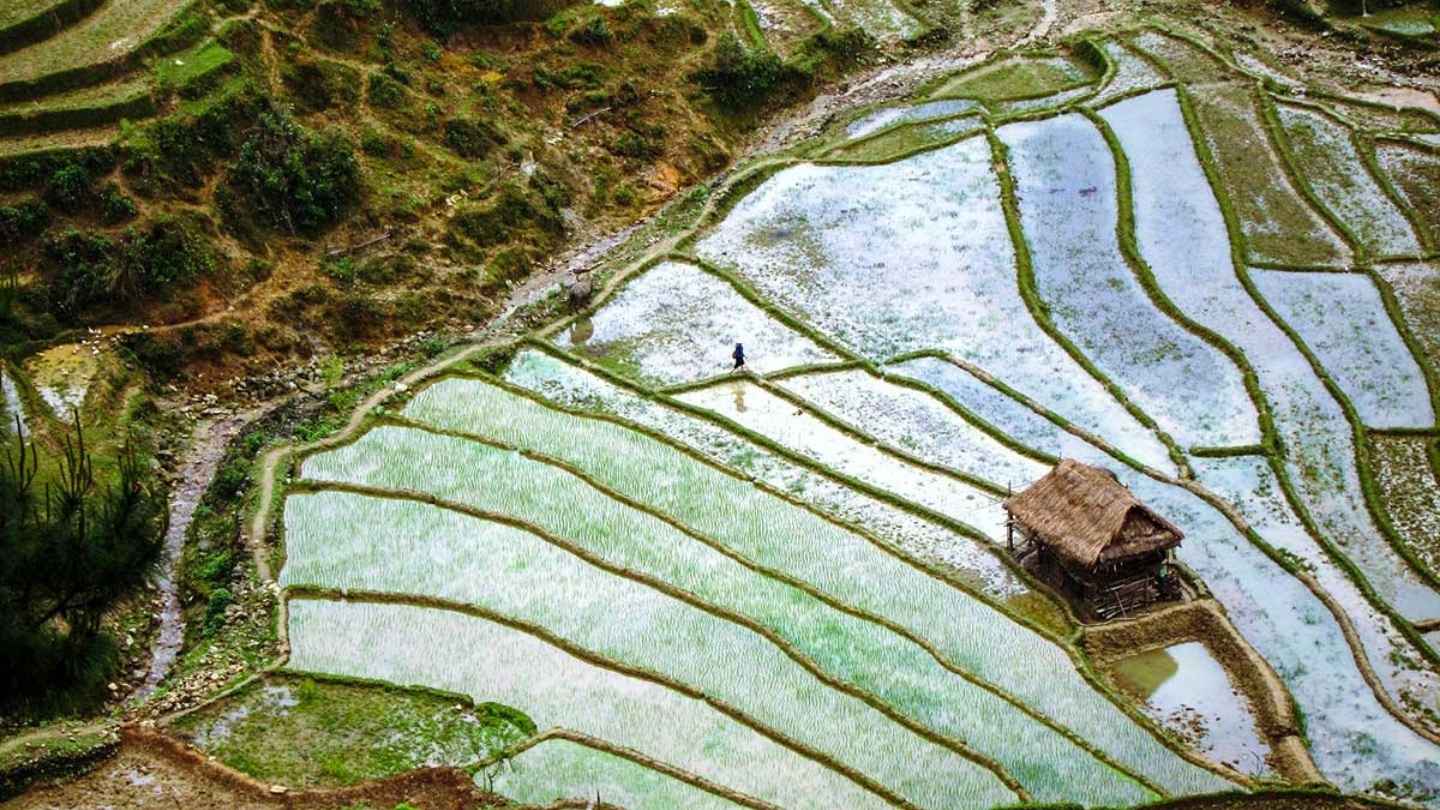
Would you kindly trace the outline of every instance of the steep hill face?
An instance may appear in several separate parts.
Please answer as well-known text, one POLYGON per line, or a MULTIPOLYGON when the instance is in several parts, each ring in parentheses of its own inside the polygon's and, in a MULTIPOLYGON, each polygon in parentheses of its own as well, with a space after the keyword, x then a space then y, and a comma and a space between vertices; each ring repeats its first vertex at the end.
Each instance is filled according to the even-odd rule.
POLYGON ((0 438, 48 459, 37 480, 81 486, 68 418, 84 429, 103 490, 123 447, 139 437, 142 464, 174 484, 161 585, 115 603, 98 637, 116 644, 65 724, 0 714, 0 793, 120 753, 85 779, 24 797, 24 807, 222 802, 311 806, 883 807, 1132 806, 1359 807, 1374 799, 1440 807, 1440 581, 1437 577, 1440 141, 1433 16, 1417 6, 1355 11, 1296 2, 1245 6, 877 0, 538 6, 469 1, 166 4, 0 6, 1 225, 6 236, 0 438), (1003 500, 1065 458, 1101 467, 1186 537, 1156 576, 1185 602, 1145 608, 1012 553, 1003 500))
MULTIPOLYGON (((453 4, 367 0, 277 2, 148 0, 142 3, 62 3, 39 14, 18 3, 7 9, 0 58, 0 231, 14 249, 4 260, 13 287, 3 328, 6 343, 47 341, 79 326, 150 327, 126 343, 160 379, 273 368, 275 364, 403 335, 433 325, 477 324, 494 315, 509 288, 539 270, 560 248, 628 225, 690 185, 721 170, 759 117, 881 57, 945 39, 957 11, 928 17, 890 3, 856 4, 840 13, 815 11, 801 2, 765 10, 713 5, 453 4)), ((1018 30, 1028 15, 1009 8, 993 25, 1018 30)))

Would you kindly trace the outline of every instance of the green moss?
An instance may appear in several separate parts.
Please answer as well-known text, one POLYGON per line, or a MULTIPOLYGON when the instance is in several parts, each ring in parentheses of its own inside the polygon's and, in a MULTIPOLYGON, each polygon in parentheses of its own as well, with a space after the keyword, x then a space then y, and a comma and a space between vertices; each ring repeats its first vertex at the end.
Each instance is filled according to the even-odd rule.
POLYGON ((192 49, 156 60, 154 74, 157 85, 163 90, 179 90, 192 97, 198 96, 203 89, 213 85, 215 78, 234 62, 235 54, 217 42, 210 41, 192 49))
POLYGON ((1294 191, 1278 155, 1271 151, 1269 134, 1249 90, 1242 86, 1208 87, 1187 96, 1201 127, 1193 136, 1213 157, 1223 191, 1238 215, 1249 257, 1304 266, 1337 265, 1343 258, 1328 234, 1327 224, 1310 211, 1303 199, 1294 191))
POLYGON ((826 154, 820 162, 837 162, 871 164, 892 162, 925 151, 942 147, 984 131, 984 123, 978 118, 962 119, 901 125, 842 146, 826 154))
POLYGON ((986 64, 939 84, 928 95, 933 98, 946 97, 962 97, 993 101, 1038 97, 1048 95, 1092 82, 1098 77, 1092 65, 1053 57, 1044 61, 1022 56, 1016 56, 986 64))
POLYGON ((303 788, 337 787, 392 776, 425 765, 445 764, 462 767, 475 763, 536 732, 535 723, 516 709, 496 704, 476 704, 464 696, 371 683, 277 675, 256 681, 237 692, 175 721, 172 729, 213 757, 258 779, 303 788))

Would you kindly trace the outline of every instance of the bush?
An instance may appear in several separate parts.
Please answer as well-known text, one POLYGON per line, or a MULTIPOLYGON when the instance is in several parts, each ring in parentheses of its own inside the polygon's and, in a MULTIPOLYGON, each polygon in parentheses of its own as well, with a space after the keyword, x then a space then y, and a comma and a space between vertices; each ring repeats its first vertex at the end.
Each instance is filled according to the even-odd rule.
POLYGON ((51 306, 59 316, 73 316, 93 306, 114 302, 131 302, 180 286, 186 286, 214 269, 216 261, 204 237, 175 218, 160 218, 141 229, 131 228, 117 240, 103 234, 87 233, 71 228, 47 241, 44 247, 45 259, 58 270, 51 282, 51 306))
POLYGON ((468 158, 482 158, 489 154, 494 148, 505 144, 508 140, 495 126, 483 120, 467 118, 454 118, 445 123, 445 142, 455 153, 468 158))
POLYGON ((563 224, 556 206, 542 194, 541 200, 512 182, 502 187, 496 198, 487 204, 462 207, 452 220, 456 228, 482 248, 504 242, 525 231, 535 232, 543 236, 557 236, 563 232, 563 224))
POLYGON ((226 187, 234 195, 227 206, 231 218, 254 218, 267 226, 293 233, 313 233, 339 220, 358 200, 360 192, 360 169, 351 143, 338 132, 319 134, 303 129, 283 112, 271 112, 262 115, 242 146, 238 159, 227 175, 226 187))
POLYGON ((569 34, 569 39, 577 44, 593 46, 603 46, 608 44, 613 40, 613 35, 604 18, 596 15, 584 24, 578 27, 569 34))
POLYGON ((134 218, 137 214, 137 209, 133 200, 128 196, 114 183, 108 183, 101 189, 100 197, 102 216, 103 221, 108 224, 114 224, 127 221, 134 218))
POLYGON ((49 211, 46 205, 38 199, 30 199, 12 206, 0 206, 0 243, 12 245, 39 236, 49 224, 50 218, 49 211))
POLYGON ((370 74, 368 80, 368 96, 370 104, 383 108, 391 109, 400 107, 405 102, 405 88, 393 78, 383 73, 376 72, 370 74))
POLYGON ((785 67, 777 55, 767 50, 747 48, 732 32, 725 32, 718 41, 705 65, 692 76, 720 105, 734 110, 762 105, 782 83, 786 75, 785 67))
POLYGON ((55 171, 51 176, 46 186, 45 197, 53 205, 67 212, 75 212, 86 206, 92 198, 91 178, 89 173, 83 166, 76 164, 69 164, 55 171))
POLYGON ((206 611, 202 632, 206 636, 212 636, 223 627, 225 619, 224 615, 225 611, 233 601, 233 594, 226 588, 220 587, 211 592, 207 602, 206 611))

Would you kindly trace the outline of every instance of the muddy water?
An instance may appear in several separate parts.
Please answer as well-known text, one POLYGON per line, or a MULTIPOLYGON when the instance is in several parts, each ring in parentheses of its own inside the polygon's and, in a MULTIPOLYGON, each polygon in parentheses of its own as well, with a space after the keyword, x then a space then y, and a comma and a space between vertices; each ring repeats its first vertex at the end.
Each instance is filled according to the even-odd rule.
POLYGON ((1248 704, 1231 683, 1223 668, 1201 642, 1190 642, 1132 656, 1117 663, 1114 668, 1116 678, 1127 692, 1144 699, 1144 710, 1158 721, 1177 732, 1208 758, 1231 766, 1245 773, 1260 774, 1268 771, 1265 761, 1267 747, 1260 739, 1248 704))
POLYGON ((196 426, 192 442, 171 495, 169 518, 161 564, 161 573, 156 583, 161 598, 160 625, 153 648, 151 660, 145 679, 131 697, 141 701, 151 695, 168 673, 179 653, 184 637, 184 625, 178 591, 178 566, 186 534, 202 497, 214 475, 227 446, 246 422, 246 417, 238 416, 218 421, 202 422, 196 426))

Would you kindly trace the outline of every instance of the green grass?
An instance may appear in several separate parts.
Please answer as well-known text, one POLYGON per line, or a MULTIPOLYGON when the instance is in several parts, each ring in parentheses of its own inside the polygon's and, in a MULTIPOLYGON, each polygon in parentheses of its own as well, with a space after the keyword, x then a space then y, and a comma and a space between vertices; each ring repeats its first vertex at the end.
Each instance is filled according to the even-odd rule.
MULTIPOLYGON (((183 9, 194 0, 125 0, 125 2, 110 2, 82 21, 47 40, 41 46, 29 48, 0 57, 0 95, 11 98, 23 91, 10 86, 36 84, 49 77, 67 72, 91 70, 127 57, 158 34, 183 9)), ((90 76, 70 80, 76 83, 91 83, 96 77, 90 76)), ((105 72, 94 70, 102 78, 105 72)))
POLYGON ((903 125, 841 147, 826 155, 823 160, 868 163, 889 162, 911 154, 919 150, 950 143, 983 130, 983 123, 975 115, 944 121, 903 125))
POLYGON ((158 86, 165 90, 176 90, 185 88, 212 75, 230 65, 236 59, 233 53, 217 42, 209 41, 188 50, 159 59, 155 64, 154 73, 158 86))
POLYGON ((1295 190, 1279 157, 1269 145, 1264 123, 1247 88, 1206 88, 1190 94, 1210 152, 1214 155, 1220 179, 1242 223, 1249 259, 1304 265, 1334 265, 1344 260, 1343 243, 1295 190))
POLYGON ((109 125, 124 119, 149 118, 156 110, 148 77, 140 76, 106 84, 87 87, 37 100, 0 104, 0 135, 19 136, 56 131, 109 125))
POLYGON ((38 15, 46 13, 52 9, 63 4, 67 0, 41 0, 37 3, 33 0, 2 0, 0 4, 0 30, 38 15))
POLYGON ((1002 100, 1033 97, 1055 93, 1094 81, 1096 77, 1089 73, 1088 67, 1078 62, 1056 57, 1038 61, 1015 56, 965 73, 941 84, 930 93, 930 97, 961 97, 985 100, 1002 100))
POLYGON ((172 730, 221 762, 259 779, 295 787, 333 787, 392 776, 426 764, 470 765, 534 733, 534 724, 520 712, 495 704, 476 705, 464 696, 362 683, 275 675, 251 683, 234 694, 174 722, 172 730))

